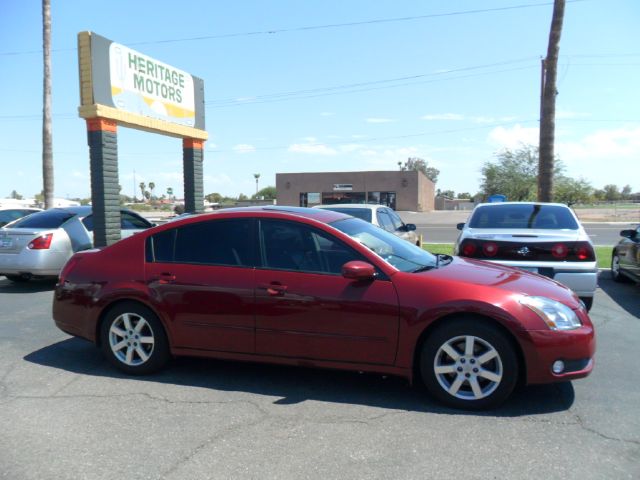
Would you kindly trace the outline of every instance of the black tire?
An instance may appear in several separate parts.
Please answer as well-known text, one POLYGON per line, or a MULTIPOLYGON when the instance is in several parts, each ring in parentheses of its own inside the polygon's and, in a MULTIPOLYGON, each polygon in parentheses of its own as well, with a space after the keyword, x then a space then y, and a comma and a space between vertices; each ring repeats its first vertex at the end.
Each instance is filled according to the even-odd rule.
POLYGON ((518 358, 511 342, 500 329, 479 319, 461 318, 445 322, 431 333, 422 346, 419 366, 421 377, 429 393, 442 403, 455 408, 474 410, 494 409, 507 399, 517 384, 519 371, 518 358), (465 355, 466 337, 472 338, 473 355, 465 355), (456 361, 442 348, 446 346, 451 351, 459 352, 459 357, 456 361), (496 357, 484 361, 482 356, 489 356, 495 353, 496 357), (452 372, 435 372, 436 366, 452 372), (457 391, 449 393, 448 389, 457 391), (474 392, 475 385, 478 393, 474 392), (485 375, 493 377, 488 379, 485 375))
POLYGON ((593 303, 593 297, 580 297, 580 299, 584 304, 587 311, 590 311, 592 307, 593 303))
POLYGON ((161 370, 167 363, 170 358, 169 346, 166 333, 162 324, 158 318, 150 309, 136 302, 125 302, 117 305, 109 311, 102 322, 100 338, 102 349, 109 362, 123 372, 133 375, 145 375, 161 370), (125 328, 128 322, 129 329, 125 328))
POLYGON ((627 283, 630 281, 625 275, 620 272, 619 257, 615 251, 612 255, 611 264, 611 274, 612 278, 615 282, 622 283, 627 283))
POLYGON ((30 279, 26 277, 19 275, 5 275, 8 280, 15 283, 26 283, 30 281, 30 279))

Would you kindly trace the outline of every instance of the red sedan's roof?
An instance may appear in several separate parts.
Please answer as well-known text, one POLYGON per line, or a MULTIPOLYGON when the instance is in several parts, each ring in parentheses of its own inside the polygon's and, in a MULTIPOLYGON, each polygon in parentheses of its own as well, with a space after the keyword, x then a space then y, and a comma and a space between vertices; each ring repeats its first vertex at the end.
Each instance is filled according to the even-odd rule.
POLYGON ((329 224, 340 219, 349 218, 349 215, 328 210, 322 209, 315 209, 302 207, 274 206, 255 206, 251 207, 238 207, 219 210, 209 213, 212 215, 234 213, 280 213, 289 214, 314 220, 329 224))

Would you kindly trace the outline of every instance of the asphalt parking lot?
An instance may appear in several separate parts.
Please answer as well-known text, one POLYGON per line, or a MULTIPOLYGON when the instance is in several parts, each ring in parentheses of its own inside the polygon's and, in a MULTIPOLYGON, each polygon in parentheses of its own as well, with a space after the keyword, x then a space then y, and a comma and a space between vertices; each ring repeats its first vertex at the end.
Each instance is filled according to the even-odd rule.
POLYGON ((597 330, 598 347, 595 371, 589 378, 566 384, 523 388, 501 409, 485 413, 466 413, 443 408, 402 380, 371 375, 192 359, 177 359, 169 369, 157 375, 143 378, 126 377, 112 369, 92 345, 65 335, 52 324, 51 313, 52 283, 13 284, 0 276, 0 479, 236 479, 459 478, 463 479, 514 478, 610 479, 640 478, 640 370, 637 359, 640 340, 640 286, 614 284, 603 271, 592 314, 597 330))

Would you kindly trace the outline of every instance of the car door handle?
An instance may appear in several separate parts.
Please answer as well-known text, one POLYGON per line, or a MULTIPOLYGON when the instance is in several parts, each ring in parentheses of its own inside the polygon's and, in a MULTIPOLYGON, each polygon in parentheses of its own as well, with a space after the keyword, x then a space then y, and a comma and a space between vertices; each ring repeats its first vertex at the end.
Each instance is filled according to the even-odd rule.
POLYGON ((158 278, 158 282, 161 284, 168 284, 172 283, 176 280, 176 276, 173 274, 165 272, 164 272, 160 274, 158 278))
POLYGON ((273 282, 275 283, 261 285, 261 288, 264 288, 270 296, 284 296, 286 292, 287 288, 287 286, 277 283, 273 282))

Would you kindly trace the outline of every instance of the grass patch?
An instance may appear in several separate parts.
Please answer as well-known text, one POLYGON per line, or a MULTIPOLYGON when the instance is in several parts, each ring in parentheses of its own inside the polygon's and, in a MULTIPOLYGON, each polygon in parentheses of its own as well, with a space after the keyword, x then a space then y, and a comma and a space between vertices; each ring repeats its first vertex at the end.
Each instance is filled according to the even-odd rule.
POLYGON ((613 247, 609 246, 594 246, 595 249, 599 268, 610 268, 611 262, 611 258, 613 247))
POLYGON ((453 248, 454 244, 443 244, 423 243, 422 248, 434 254, 442 254, 453 255, 453 248))
MULTIPOLYGON (((611 256, 613 247, 609 246, 595 246, 595 249, 599 268, 610 268, 611 256)), ((422 248, 434 254, 446 254, 450 255, 453 254, 453 244, 443 244, 423 243, 422 248)))

